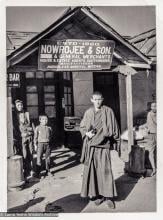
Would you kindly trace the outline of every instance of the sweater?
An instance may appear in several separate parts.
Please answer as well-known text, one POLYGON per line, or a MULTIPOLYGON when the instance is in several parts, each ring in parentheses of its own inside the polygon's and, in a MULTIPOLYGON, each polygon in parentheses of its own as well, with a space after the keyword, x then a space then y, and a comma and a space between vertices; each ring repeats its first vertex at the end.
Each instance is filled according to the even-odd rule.
POLYGON ((41 143, 46 143, 50 142, 52 134, 52 130, 51 127, 44 125, 46 126, 40 125, 36 127, 35 132, 34 139, 34 143, 37 144, 38 142, 41 143))

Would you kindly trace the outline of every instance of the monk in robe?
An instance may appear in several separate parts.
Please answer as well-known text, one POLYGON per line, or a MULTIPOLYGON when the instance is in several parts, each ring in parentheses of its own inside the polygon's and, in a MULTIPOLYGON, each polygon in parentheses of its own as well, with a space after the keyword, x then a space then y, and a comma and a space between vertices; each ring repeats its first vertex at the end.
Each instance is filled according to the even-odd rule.
POLYGON ((118 196, 117 195, 115 184, 112 171, 110 154, 110 150, 113 149, 119 150, 120 140, 120 134, 118 126, 112 109, 106 106, 102 105, 103 99, 103 95, 99 92, 94 92, 91 98, 91 102, 93 103, 93 107, 89 108, 85 113, 80 125, 80 130, 82 135, 83 141, 83 145, 81 157, 81 163, 84 163, 83 181, 82 184, 81 197, 88 197, 93 200, 96 205, 100 205, 101 203, 105 201, 109 208, 115 208, 114 197, 118 196))

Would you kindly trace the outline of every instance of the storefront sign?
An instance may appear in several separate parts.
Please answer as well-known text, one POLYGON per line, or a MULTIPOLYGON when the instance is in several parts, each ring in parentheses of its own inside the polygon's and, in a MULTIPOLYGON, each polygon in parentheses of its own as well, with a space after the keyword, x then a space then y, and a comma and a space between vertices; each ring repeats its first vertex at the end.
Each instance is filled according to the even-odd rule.
POLYGON ((13 73, 8 73, 7 76, 7 85, 8 87, 12 87, 15 88, 20 87, 20 73, 17 73, 13 72, 15 73, 11 72, 13 73))
POLYGON ((38 69, 41 70, 51 70, 60 71, 91 70, 98 70, 109 69, 111 65, 114 48, 115 46, 114 41, 104 40, 72 40, 69 39, 64 41, 57 40, 59 41, 45 40, 41 41, 39 46, 38 69))

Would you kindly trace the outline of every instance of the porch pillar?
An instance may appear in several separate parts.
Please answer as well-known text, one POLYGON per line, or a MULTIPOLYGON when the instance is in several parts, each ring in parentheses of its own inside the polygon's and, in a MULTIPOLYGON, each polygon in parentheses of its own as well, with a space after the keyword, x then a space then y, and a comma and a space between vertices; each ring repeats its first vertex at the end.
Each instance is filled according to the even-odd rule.
POLYGON ((134 144, 133 127, 133 111, 132 94, 132 75, 136 74, 137 73, 136 70, 131 67, 127 65, 118 65, 113 71, 119 72, 120 73, 126 76, 126 91, 127 113, 127 118, 128 136, 128 154, 131 150, 131 146, 134 144))
POLYGON ((128 135, 128 149, 129 153, 131 151, 131 147, 134 143, 133 130, 133 111, 132 94, 132 85, 131 72, 128 72, 126 76, 126 97, 127 101, 126 99, 127 105, 127 119, 128 135))
POLYGON ((14 155, 13 142, 13 127, 12 112, 12 102, 11 89, 9 86, 7 89, 7 147, 8 145, 7 150, 7 157, 10 157, 14 155))

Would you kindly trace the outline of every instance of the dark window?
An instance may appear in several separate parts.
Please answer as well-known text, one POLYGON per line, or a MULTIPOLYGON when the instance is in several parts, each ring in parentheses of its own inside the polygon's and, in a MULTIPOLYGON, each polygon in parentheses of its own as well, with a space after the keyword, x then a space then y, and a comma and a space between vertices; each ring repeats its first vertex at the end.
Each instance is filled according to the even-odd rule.
POLYGON ((71 73, 69 72, 63 72, 63 79, 67 80, 71 80, 71 73))
POLYGON ((72 88, 67 86, 64 86, 64 93, 65 107, 65 116, 72 116, 73 115, 72 100, 72 88))
POLYGON ((55 90, 55 86, 51 85, 46 85, 48 86, 44 86, 44 98, 45 108, 45 112, 48 116, 50 118, 55 118, 56 116, 56 103, 55 90))
POLYGON ((27 111, 29 111, 30 117, 34 119, 37 118, 38 118, 38 94, 37 87, 34 85, 28 85, 26 88, 27 107, 27 111))
POLYGON ((35 72, 26 72, 26 78, 35 78, 35 72))
POLYGON ((36 78, 44 78, 44 72, 40 71, 37 71, 36 74, 36 78))
POLYGON ((54 78, 54 72, 46 72, 45 74, 45 78, 54 78))

